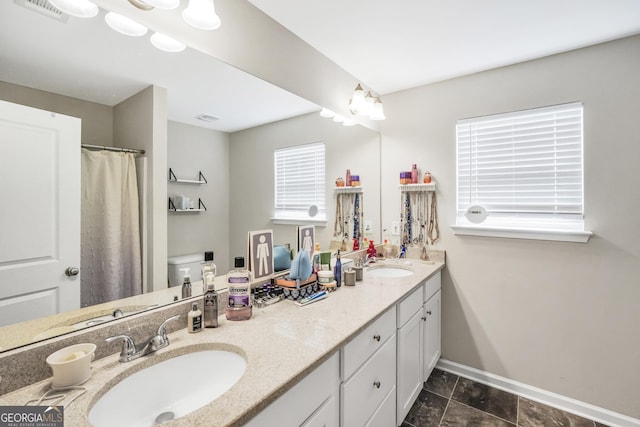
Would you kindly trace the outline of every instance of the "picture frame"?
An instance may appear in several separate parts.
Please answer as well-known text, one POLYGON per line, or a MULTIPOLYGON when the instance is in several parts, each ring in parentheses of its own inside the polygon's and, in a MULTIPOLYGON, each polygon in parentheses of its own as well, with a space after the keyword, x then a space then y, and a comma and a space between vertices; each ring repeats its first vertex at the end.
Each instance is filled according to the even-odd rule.
POLYGON ((298 241, 298 245, 297 249, 299 253, 302 250, 307 250, 309 257, 309 259, 313 259, 314 248, 316 240, 315 239, 315 226, 311 225, 306 226, 297 226, 298 241))
POLYGON ((255 280, 272 276, 274 272, 273 239, 273 230, 267 230, 250 231, 248 234, 248 257, 247 268, 252 274, 255 280))

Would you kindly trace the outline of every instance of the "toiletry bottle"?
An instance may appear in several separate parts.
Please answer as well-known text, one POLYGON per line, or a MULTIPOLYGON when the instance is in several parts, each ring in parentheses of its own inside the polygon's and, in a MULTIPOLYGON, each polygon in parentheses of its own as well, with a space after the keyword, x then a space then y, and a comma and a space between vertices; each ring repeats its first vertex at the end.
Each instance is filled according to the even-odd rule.
POLYGON ((204 296, 203 320, 205 328, 214 328, 218 327, 218 296, 215 290, 215 276, 212 272, 208 272, 204 281, 206 289, 204 296))
POLYGON ((193 302, 192 309, 188 314, 188 333, 194 333, 202 331, 202 312, 198 308, 198 304, 193 302))
POLYGON ((179 270, 184 272, 184 275, 182 289, 182 298, 186 298, 191 297, 192 292, 191 291, 191 285, 189 273, 190 268, 184 268, 179 270))
POLYGON ((413 164, 412 166, 411 175, 411 183, 416 184, 418 183, 418 173, 417 164, 413 164))
POLYGON ((345 185, 348 187, 352 186, 351 185, 351 176, 350 169, 348 169, 346 170, 345 185))
POLYGON ((336 262, 334 268, 334 275, 337 287, 341 287, 342 270, 341 257, 339 249, 336 256, 336 262))
MULTIPOLYGON (((214 276, 217 274, 217 270, 216 266, 214 262, 214 251, 206 251, 204 254, 204 261, 202 264, 201 274, 201 278, 203 281, 203 285, 205 279, 208 272, 212 272, 214 276)), ((206 291, 206 285, 202 288, 206 291)))
POLYGON ((250 272, 244 268, 244 257, 236 257, 234 263, 235 269, 230 271, 227 276, 229 296, 228 303, 225 313, 228 320, 247 320, 251 318, 252 314, 250 276, 250 272))

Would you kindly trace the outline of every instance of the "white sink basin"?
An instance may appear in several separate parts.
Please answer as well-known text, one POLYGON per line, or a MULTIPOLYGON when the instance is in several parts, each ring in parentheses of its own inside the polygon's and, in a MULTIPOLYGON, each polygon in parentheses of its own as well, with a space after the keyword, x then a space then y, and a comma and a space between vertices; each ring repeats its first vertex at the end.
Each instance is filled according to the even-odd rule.
POLYGON ((377 265, 368 267, 365 271, 365 274, 370 277, 379 278, 398 278, 407 277, 413 275, 414 273, 412 270, 404 266, 391 264, 392 265, 377 265))
POLYGON ((110 426, 152 426, 168 420, 181 417, 207 404, 222 395, 240 379, 246 370, 246 359, 233 351, 205 350, 171 358, 132 374, 118 383, 99 399, 89 412, 89 421, 94 427, 110 426))

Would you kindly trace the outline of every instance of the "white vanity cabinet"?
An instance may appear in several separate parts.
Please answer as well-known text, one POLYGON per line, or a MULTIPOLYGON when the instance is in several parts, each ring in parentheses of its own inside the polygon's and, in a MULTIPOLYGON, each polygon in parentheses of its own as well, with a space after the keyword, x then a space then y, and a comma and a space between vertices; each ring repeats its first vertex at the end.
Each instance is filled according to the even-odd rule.
POLYGON ((440 271, 411 293, 397 305, 397 334, 398 338, 397 351, 397 386, 396 425, 400 426, 419 395, 424 383, 430 374, 441 354, 440 331, 440 296, 441 280, 440 271))
POLYGON ((341 426, 391 426, 395 422, 396 380, 396 330, 395 325, 396 307, 392 307, 361 332, 341 350, 341 360, 342 380, 340 398, 340 412, 341 426))
POLYGON ((423 369, 422 373, 423 381, 427 380, 441 355, 441 273, 439 270, 435 275, 428 279, 423 286, 424 295, 423 316, 423 321, 424 325, 423 332, 423 369))
POLYGON ((339 389, 340 385, 339 368, 340 359, 337 352, 307 376, 301 381, 272 403, 244 426, 251 427, 278 426, 333 427, 339 427, 339 389))

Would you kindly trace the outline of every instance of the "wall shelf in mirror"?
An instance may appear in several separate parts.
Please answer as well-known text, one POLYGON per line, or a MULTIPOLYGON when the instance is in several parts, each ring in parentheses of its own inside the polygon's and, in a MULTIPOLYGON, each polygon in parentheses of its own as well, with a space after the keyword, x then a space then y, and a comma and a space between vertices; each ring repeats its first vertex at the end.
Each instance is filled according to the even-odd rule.
POLYGON ((436 187, 435 183, 427 183, 429 184, 421 183, 415 184, 400 184, 400 192, 426 192, 435 191, 436 187))
POLYGON ((177 177, 173 171, 172 168, 169 168, 169 177, 168 181, 171 182, 177 183, 196 184, 204 184, 208 182, 201 171, 198 172, 198 179, 196 180, 190 180, 186 179, 178 178, 177 177))
POLYGON ((200 198, 198 198, 198 207, 196 208, 184 208, 178 209, 174 203, 171 197, 169 197, 168 202, 168 208, 169 212, 184 213, 189 213, 204 212, 208 210, 200 198))

